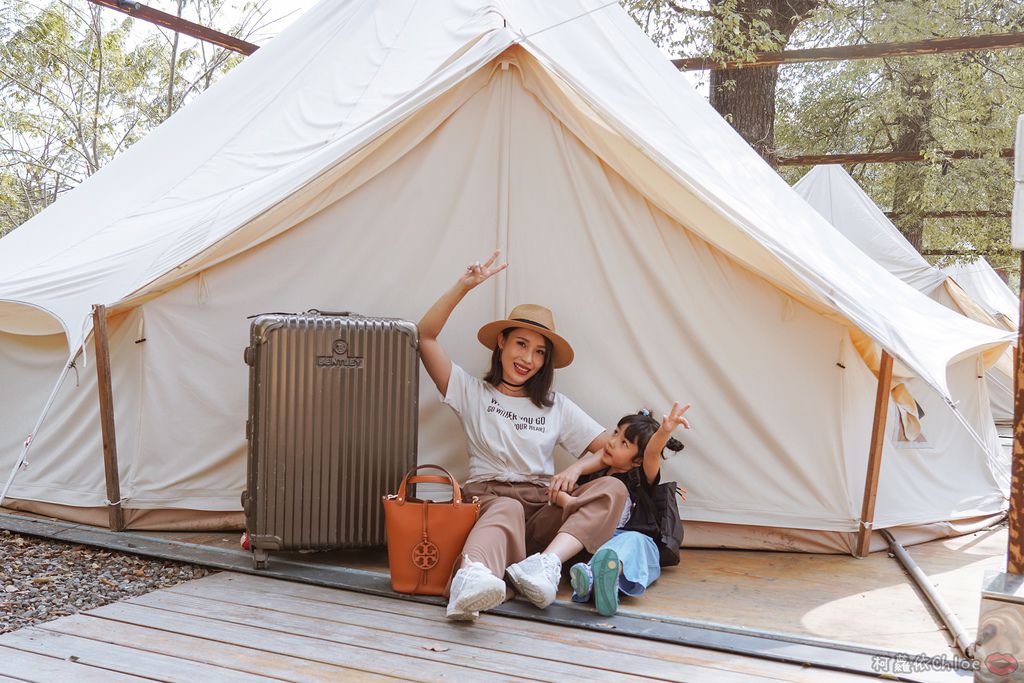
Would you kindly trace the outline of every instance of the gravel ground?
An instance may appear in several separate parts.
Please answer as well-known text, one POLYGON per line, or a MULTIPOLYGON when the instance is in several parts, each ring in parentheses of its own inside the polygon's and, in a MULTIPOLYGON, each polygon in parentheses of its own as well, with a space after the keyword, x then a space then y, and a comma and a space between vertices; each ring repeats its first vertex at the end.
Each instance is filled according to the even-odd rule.
POLYGON ((216 572, 201 566, 154 559, 98 548, 21 535, 0 529, 0 633, 51 620, 208 575, 216 572))

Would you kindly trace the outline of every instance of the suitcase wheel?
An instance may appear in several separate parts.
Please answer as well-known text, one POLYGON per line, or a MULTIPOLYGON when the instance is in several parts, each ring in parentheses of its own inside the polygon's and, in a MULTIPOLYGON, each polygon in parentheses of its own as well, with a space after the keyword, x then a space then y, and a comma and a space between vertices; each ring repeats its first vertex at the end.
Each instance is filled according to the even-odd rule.
POLYGON ((268 558, 268 554, 265 550, 255 549, 254 548, 253 553, 254 569, 265 569, 267 566, 268 558))

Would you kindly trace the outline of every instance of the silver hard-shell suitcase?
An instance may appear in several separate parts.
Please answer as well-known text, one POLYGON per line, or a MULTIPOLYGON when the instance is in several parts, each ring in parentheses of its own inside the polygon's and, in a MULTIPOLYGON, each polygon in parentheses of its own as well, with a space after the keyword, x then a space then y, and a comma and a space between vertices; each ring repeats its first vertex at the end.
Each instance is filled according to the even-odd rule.
POLYGON ((248 536, 256 568, 266 567, 267 551, 377 547, 385 544, 384 516, 379 502, 383 494, 395 491, 404 474, 416 464, 418 413, 418 334, 414 323, 396 319, 365 317, 348 313, 330 314, 311 311, 305 314, 263 314, 252 319, 250 341, 243 357, 250 366, 247 486, 242 498, 248 536))

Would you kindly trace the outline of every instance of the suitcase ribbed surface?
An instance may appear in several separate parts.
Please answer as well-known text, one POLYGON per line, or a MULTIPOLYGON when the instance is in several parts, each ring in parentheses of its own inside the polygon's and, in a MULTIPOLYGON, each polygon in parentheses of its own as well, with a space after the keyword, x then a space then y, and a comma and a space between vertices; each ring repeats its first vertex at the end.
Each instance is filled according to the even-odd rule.
POLYGON ((418 416, 418 341, 415 325, 401 320, 308 314, 260 316, 253 321, 250 381, 250 425, 247 524, 254 547, 272 550, 369 547, 384 545, 384 521, 381 496, 395 491, 404 474, 415 465, 418 416))

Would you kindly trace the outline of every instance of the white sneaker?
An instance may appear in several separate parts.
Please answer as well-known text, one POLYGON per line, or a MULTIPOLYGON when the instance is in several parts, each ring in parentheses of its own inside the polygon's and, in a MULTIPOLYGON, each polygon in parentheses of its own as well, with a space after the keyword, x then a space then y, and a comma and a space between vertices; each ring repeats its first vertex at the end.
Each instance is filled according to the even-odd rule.
POLYGON ((506 585, 502 580, 495 576, 481 562, 467 561, 454 577, 451 586, 450 596, 446 611, 446 617, 453 620, 465 620, 472 621, 478 618, 480 611, 488 610, 498 606, 504 602, 506 594, 506 585))
POLYGON ((535 606, 540 609, 544 609, 554 601, 560 580, 561 574, 561 562, 557 555, 550 553, 537 553, 518 563, 512 565, 507 568, 506 572, 518 592, 524 596, 535 606))

